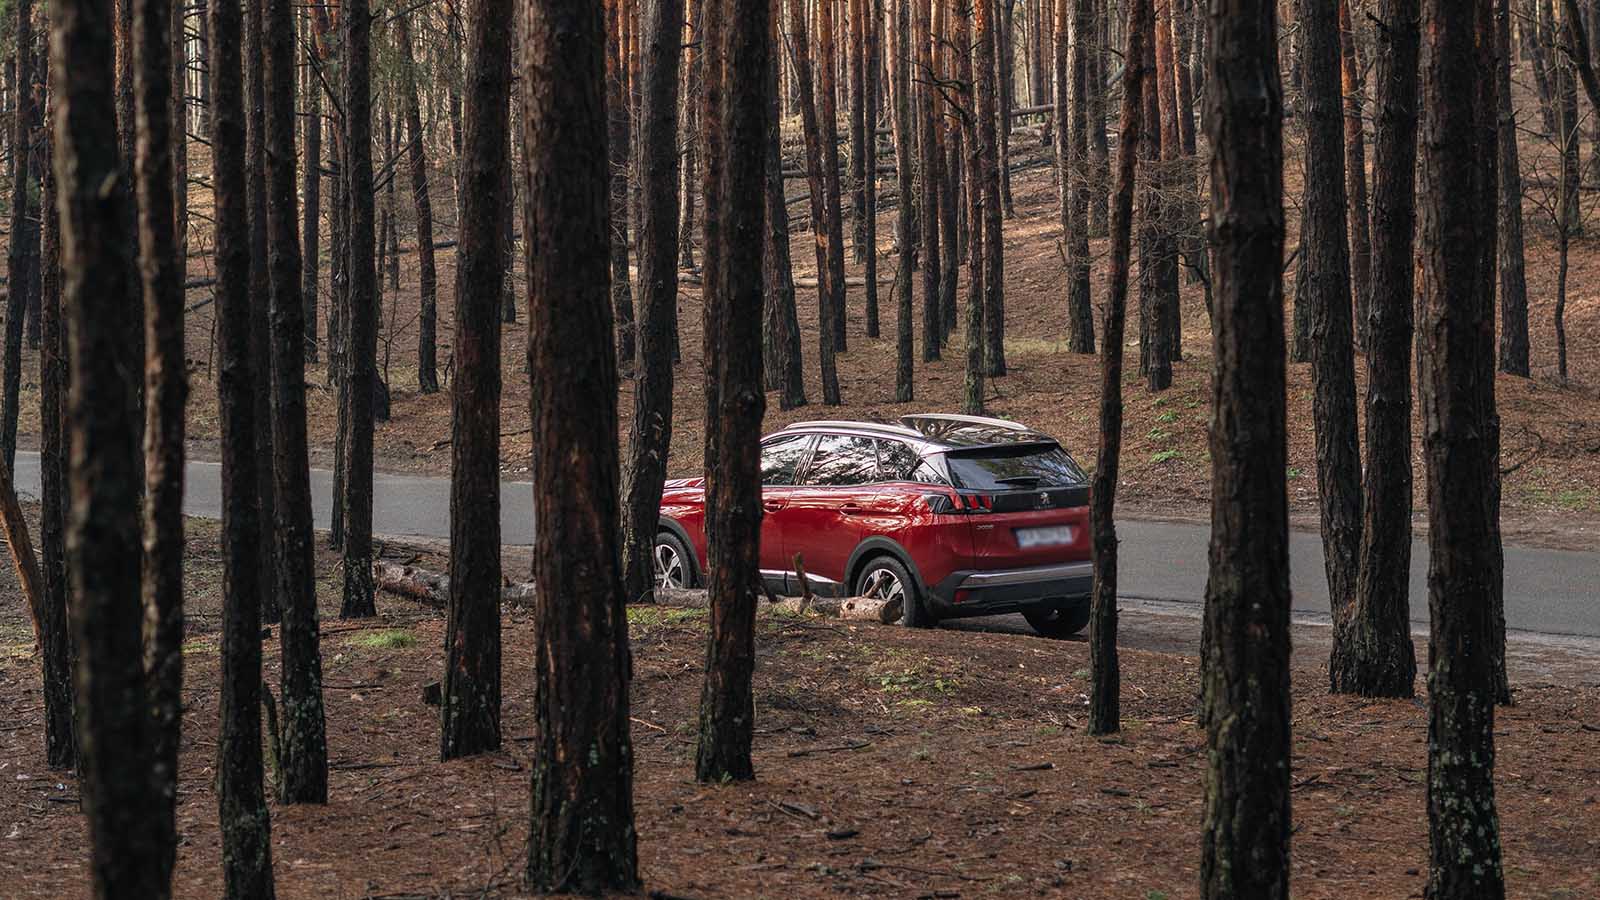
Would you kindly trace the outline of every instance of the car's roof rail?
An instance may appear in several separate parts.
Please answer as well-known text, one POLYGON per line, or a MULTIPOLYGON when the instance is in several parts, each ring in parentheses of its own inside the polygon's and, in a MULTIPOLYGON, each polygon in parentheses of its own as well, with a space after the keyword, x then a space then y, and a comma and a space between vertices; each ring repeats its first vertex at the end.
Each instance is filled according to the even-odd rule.
POLYGON ((829 429, 850 430, 864 430, 888 433, 904 436, 922 437, 916 430, 902 424, 864 421, 836 420, 814 420, 791 423, 779 431, 819 430, 829 429))
POLYGON ((920 421, 930 421, 972 424, 1018 431, 1034 432, 1032 428, 1018 422, 996 418, 956 414, 926 413, 902 416, 899 421, 908 427, 916 430, 912 423, 920 421))

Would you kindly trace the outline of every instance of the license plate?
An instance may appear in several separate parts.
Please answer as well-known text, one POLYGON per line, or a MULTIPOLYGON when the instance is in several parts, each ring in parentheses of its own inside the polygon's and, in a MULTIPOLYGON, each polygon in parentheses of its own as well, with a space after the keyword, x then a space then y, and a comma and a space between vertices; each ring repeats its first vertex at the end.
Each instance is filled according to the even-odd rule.
POLYGON ((1027 528, 1015 530, 1017 542, 1020 548, 1027 549, 1035 547, 1064 545, 1073 542, 1073 529, 1069 526, 1054 526, 1050 527, 1027 528))

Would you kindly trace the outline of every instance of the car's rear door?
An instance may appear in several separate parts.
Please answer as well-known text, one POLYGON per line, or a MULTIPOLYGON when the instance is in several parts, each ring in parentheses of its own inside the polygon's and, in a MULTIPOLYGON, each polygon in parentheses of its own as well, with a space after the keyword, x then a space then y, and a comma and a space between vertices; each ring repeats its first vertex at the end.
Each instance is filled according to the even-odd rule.
POLYGON ((819 434, 798 486, 789 493, 784 514, 784 545, 787 556, 801 555, 814 590, 819 593, 838 593, 846 581, 848 560, 862 535, 861 517, 867 512, 876 493, 877 469, 875 441, 866 436, 819 434))
POLYGON ((790 508, 793 493, 797 490, 798 479, 815 438, 813 434, 771 437, 762 445, 761 464, 763 511, 759 555, 761 574, 775 592, 781 593, 794 587, 787 582, 792 578, 787 543, 793 512, 790 508))
POLYGON ((945 455, 948 470, 968 515, 978 569, 1013 569, 1080 561, 1089 558, 1088 487, 1085 475, 1059 445, 1039 443, 951 451, 945 455))

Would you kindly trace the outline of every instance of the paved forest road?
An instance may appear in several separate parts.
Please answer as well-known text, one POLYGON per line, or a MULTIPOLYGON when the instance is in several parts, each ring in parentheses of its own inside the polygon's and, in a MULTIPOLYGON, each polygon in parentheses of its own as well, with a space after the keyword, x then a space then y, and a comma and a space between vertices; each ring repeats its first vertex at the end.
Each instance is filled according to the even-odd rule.
MULTIPOLYGON (((1505 601, 1508 627, 1541 634, 1600 638, 1600 554, 1507 545, 1505 552, 1505 601)), ((1119 522, 1121 548, 1119 581, 1122 596, 1140 600, 1194 604, 1204 600, 1209 532, 1204 526, 1146 521, 1119 522)), ((383 536, 449 538, 449 479, 379 473, 375 482, 374 529, 383 536)), ((1293 609, 1300 614, 1326 614, 1329 609, 1320 539, 1316 533, 1295 531, 1290 538, 1293 609)), ((531 488, 527 482, 507 482, 502 484, 502 540, 508 544, 532 544, 531 488)), ((220 512, 220 465, 193 461, 187 466, 186 514, 215 518, 220 512)), ((1426 543, 1414 543, 1411 576, 1413 621, 1426 625, 1426 543)), ((18 451, 15 475, 18 492, 36 497, 39 490, 39 458, 36 452, 18 451)), ((312 470, 312 486, 317 528, 327 528, 331 506, 331 472, 312 470)))

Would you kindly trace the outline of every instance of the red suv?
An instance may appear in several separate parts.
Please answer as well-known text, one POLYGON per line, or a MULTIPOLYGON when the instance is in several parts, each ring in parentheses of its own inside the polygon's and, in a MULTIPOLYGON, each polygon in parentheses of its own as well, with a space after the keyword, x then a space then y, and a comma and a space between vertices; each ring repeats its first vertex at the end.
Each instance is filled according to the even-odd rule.
MULTIPOLYGON (((791 560, 801 555, 808 580, 817 593, 903 598, 905 625, 927 627, 941 619, 1020 612, 1039 633, 1057 638, 1076 633, 1088 623, 1091 577, 1087 476, 1056 440, 1012 421, 955 415, 914 415, 890 424, 855 422, 811 422, 791 426, 763 440, 761 462, 764 511, 760 555, 762 575, 777 594, 800 592, 791 560)), ((669 481, 663 496, 655 557, 657 584, 688 588, 699 582, 705 566, 704 478, 669 481)))

